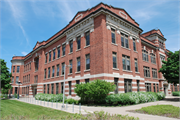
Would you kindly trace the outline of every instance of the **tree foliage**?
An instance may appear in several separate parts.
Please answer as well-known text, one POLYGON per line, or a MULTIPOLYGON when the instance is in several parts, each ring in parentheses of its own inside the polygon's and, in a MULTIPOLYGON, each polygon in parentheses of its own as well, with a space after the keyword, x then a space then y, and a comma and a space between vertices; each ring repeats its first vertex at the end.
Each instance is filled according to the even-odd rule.
POLYGON ((7 90, 11 88, 11 85, 10 84, 12 75, 11 74, 9 71, 9 69, 6 65, 6 62, 2 59, 0 59, 0 67, 1 73, 0 77, 1 81, 1 88, 7 90))
POLYGON ((78 96, 82 98, 81 99, 80 101, 83 103, 93 102, 96 103, 101 103, 106 100, 105 99, 106 97, 109 93, 110 92, 115 90, 115 86, 114 83, 106 82, 107 81, 96 79, 98 80, 95 80, 89 83, 86 83, 76 84, 76 88, 74 89, 78 96))
POLYGON ((160 72, 161 72, 168 82, 173 83, 178 83, 179 81, 179 53, 180 51, 175 51, 175 53, 169 52, 168 55, 169 53, 167 60, 168 61, 161 61, 163 62, 162 66, 159 71, 160 72))

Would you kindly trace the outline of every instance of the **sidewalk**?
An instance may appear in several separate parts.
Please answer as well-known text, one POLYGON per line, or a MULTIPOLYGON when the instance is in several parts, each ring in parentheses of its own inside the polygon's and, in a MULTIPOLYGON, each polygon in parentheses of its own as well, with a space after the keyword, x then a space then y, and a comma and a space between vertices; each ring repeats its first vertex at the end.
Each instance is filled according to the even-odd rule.
MULTIPOLYGON (((180 100, 179 102, 180 97, 168 96, 167 96, 165 100, 161 100, 161 101, 145 103, 141 104, 128 106, 120 107, 99 107, 89 106, 91 107, 85 106, 81 106, 81 110, 80 110, 82 114, 86 114, 88 113, 84 111, 92 112, 91 113, 95 111, 100 111, 102 110, 111 114, 117 114, 126 115, 128 114, 129 116, 138 117, 141 119, 139 120, 178 120, 180 119, 171 118, 160 116, 144 114, 129 112, 128 111, 128 110, 132 110, 139 109, 143 107, 145 107, 153 105, 158 105, 166 104, 175 106, 180 107, 180 100)), ((61 109, 62 103, 53 103, 35 100, 34 98, 20 98, 19 101, 26 102, 30 103, 31 104, 42 105, 40 106, 49 107, 55 109, 61 110, 64 111, 71 113, 79 113, 79 105, 74 105, 74 112, 71 111, 73 111, 72 106, 72 104, 68 104, 67 107, 68 105, 67 111, 66 108, 63 110, 61 109), (28 101, 29 99, 29 102, 28 101), (31 100, 33 101, 30 101, 31 100)))

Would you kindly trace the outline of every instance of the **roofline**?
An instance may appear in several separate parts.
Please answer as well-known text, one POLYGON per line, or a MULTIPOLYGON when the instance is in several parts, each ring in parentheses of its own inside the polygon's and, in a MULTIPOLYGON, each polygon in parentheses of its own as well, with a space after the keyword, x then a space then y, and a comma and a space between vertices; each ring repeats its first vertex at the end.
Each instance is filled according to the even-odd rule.
MULTIPOLYGON (((30 54, 34 51, 38 49, 39 49, 39 47, 44 47, 52 42, 57 38, 65 33, 65 32, 73 27, 84 20, 85 19, 93 14, 94 14, 99 11, 102 10, 108 11, 109 12, 117 17, 121 18, 122 19, 133 26, 141 31, 144 31, 139 27, 137 26, 132 23, 121 17, 109 10, 104 8, 105 7, 100 7, 99 9, 93 12, 91 12, 91 13, 80 20, 78 21, 74 24, 68 28, 64 30, 61 34, 58 35, 50 41, 48 42, 44 45, 42 45, 40 46, 33 50, 25 56, 22 57, 25 57, 30 54)), ((66 25, 67 26, 63 28, 52 36, 47 40, 45 41, 47 41, 54 36, 59 33, 62 29, 66 28, 66 27, 70 24, 66 25)))
POLYGON ((158 49, 158 47, 151 44, 142 39, 141 38, 142 43, 146 44, 152 47, 153 48, 158 49))

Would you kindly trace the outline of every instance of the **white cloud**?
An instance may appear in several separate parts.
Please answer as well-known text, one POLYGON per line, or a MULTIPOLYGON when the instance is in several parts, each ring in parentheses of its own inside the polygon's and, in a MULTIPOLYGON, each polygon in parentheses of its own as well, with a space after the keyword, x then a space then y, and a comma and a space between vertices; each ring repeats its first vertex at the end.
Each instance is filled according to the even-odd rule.
POLYGON ((23 52, 20 53, 24 55, 24 56, 28 54, 28 53, 23 51, 23 52))
POLYGON ((28 44, 29 46, 29 40, 24 29, 24 28, 21 23, 22 20, 26 18, 24 18, 25 14, 23 11, 24 11, 24 10, 22 6, 23 6, 20 2, 16 2, 9 0, 7 0, 7 2, 9 5, 11 9, 12 13, 12 14, 14 18, 17 23, 17 24, 20 28, 26 40, 26 41, 28 44))

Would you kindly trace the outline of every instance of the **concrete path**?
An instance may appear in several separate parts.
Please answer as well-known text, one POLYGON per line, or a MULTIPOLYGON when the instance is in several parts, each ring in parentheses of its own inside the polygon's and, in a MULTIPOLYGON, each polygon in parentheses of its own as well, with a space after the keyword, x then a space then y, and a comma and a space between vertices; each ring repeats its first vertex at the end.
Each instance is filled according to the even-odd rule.
POLYGON ((168 105, 166 104, 175 106, 180 107, 180 97, 167 96, 165 100, 161 100, 161 101, 145 103, 141 104, 128 106, 120 107, 99 107, 89 106, 91 107, 85 106, 81 106, 81 108, 79 108, 79 105, 74 105, 74 112, 73 111, 72 105, 70 104, 67 105, 68 107, 64 109, 61 108, 62 104, 63 103, 53 103, 35 100, 34 98, 20 98, 19 101, 26 102, 30 103, 31 104, 41 105, 42 106, 60 110, 65 111, 70 113, 79 113, 80 110, 82 114, 87 114, 87 112, 101 111, 102 110, 111 114, 117 114, 126 115, 128 114, 129 116, 138 117, 141 119, 139 120, 180 120, 178 119, 165 117, 153 115, 143 114, 139 113, 127 112, 130 110, 140 109, 140 108, 149 106, 154 105, 163 105, 161 104, 168 105))

